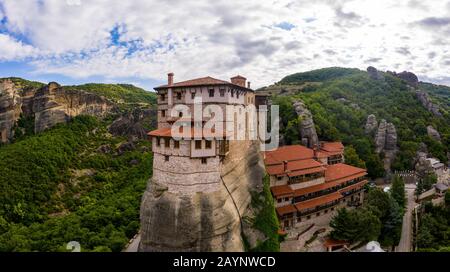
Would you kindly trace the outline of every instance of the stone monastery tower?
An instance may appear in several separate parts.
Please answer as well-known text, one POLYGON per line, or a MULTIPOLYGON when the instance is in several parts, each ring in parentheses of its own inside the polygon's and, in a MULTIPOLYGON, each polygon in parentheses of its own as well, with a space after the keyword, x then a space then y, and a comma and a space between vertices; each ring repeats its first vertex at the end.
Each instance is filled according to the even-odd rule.
POLYGON ((149 133, 154 155, 153 168, 153 175, 143 196, 141 208, 141 234, 140 251, 243 251, 243 245, 241 237, 242 227, 242 218, 246 212, 251 200, 251 192, 262 188, 263 163, 259 150, 259 142, 248 137, 257 127, 251 125, 254 117, 245 109, 255 105, 255 93, 246 82, 246 78, 240 76, 232 77, 230 82, 207 77, 174 83, 174 73, 169 73, 168 84, 155 88, 158 94, 158 129, 149 133))

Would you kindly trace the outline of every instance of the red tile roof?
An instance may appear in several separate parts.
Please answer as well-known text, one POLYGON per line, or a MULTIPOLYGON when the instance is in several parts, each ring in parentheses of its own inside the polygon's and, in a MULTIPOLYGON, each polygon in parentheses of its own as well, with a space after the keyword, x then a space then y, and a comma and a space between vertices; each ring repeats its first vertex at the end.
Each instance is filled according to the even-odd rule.
MULTIPOLYGON (((200 130, 201 131, 196 130, 193 128, 191 128, 191 133, 187 137, 199 139, 197 138, 224 138, 225 135, 226 137, 226 132, 213 129, 212 130, 208 129, 200 130)), ((149 132, 148 134, 149 136, 164 137, 172 137, 172 129, 170 128, 162 128, 149 132)), ((183 133, 184 129, 184 127, 179 127, 181 128, 180 133, 180 135, 175 135, 177 136, 184 137, 183 133)))
POLYGON ((282 146, 275 150, 265 152, 265 164, 270 165, 282 163, 284 161, 294 161, 308 159, 314 159, 314 154, 313 150, 303 146, 299 145, 292 145, 290 146, 282 146))
POLYGON ((299 176, 316 173, 323 172, 327 169, 324 167, 314 167, 316 168, 311 168, 294 171, 287 173, 287 176, 290 177, 294 177, 299 176))
POLYGON ((289 185, 282 185, 278 186, 274 186, 270 188, 272 193, 275 197, 287 196, 291 196, 293 195, 293 191, 289 185))
POLYGON ((321 144, 321 148, 323 151, 332 152, 340 151, 344 151, 344 144, 343 146, 342 142, 322 142, 321 144))
POLYGON ((313 173, 318 172, 325 171, 325 169, 321 163, 312 159, 304 159, 306 160, 292 161, 288 161, 286 167, 287 171, 285 173, 285 168, 284 163, 279 164, 269 165, 266 168, 269 175, 281 175, 288 174, 288 176, 296 176, 301 175, 305 170, 305 174, 313 173), (297 174, 292 174, 295 172, 297 174))
POLYGON ((325 173, 325 178, 326 182, 329 182, 341 180, 349 180, 366 175, 367 173, 365 169, 359 168, 345 164, 339 163, 340 164, 336 164, 327 166, 327 169, 325 173))
POLYGON ((359 189, 363 187, 364 185, 368 183, 368 182, 369 181, 366 180, 362 181, 358 183, 348 186, 338 191, 341 193, 347 192, 352 190, 355 189, 359 189))
POLYGON ((312 208, 329 203, 342 198, 342 197, 341 193, 337 192, 330 194, 320 197, 305 201, 295 204, 295 208, 296 207, 298 211, 300 211, 312 208))
POLYGON ((350 177, 346 179, 342 179, 335 181, 331 182, 327 182, 320 184, 299 189, 295 190, 294 191, 294 197, 296 197, 306 195, 312 193, 317 192, 335 187, 353 179, 354 178, 350 177))
POLYGON ((277 207, 276 210, 278 215, 282 216, 286 214, 297 212, 297 211, 294 205, 286 205, 288 206, 277 207))
POLYGON ((321 167, 322 167, 322 163, 319 162, 313 159, 304 159, 306 160, 292 161, 288 162, 287 165, 287 169, 288 171, 292 171, 306 169, 321 167))
POLYGON ((344 145, 340 142, 321 142, 321 148, 316 153, 316 157, 319 158, 325 158, 336 155, 340 155, 344 154, 344 145))
POLYGON ((168 88, 169 87, 175 88, 182 87, 200 86, 221 85, 231 85, 235 87, 243 88, 248 90, 252 90, 232 83, 227 81, 216 79, 209 76, 206 77, 193 79, 185 81, 178 82, 173 84, 170 87, 168 84, 156 87, 155 90, 168 88))

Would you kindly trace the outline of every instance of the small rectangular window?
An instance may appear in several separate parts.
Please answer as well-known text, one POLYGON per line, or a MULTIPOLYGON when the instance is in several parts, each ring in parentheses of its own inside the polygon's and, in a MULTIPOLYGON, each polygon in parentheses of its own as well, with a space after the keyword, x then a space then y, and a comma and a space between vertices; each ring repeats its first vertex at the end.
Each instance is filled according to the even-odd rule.
POLYGON ((319 215, 320 217, 320 212, 316 213, 317 218, 319 215))
POLYGON ((234 90, 231 90, 231 97, 234 97, 234 90))
POLYGON ((165 157, 165 161, 168 162, 169 160, 169 156, 166 155, 165 157))
POLYGON ((177 99, 180 100, 182 99, 182 95, 181 92, 177 92, 177 99))
POLYGON ((156 144, 159 148, 160 144, 160 139, 158 136, 156 139, 156 144))
POLYGON ((214 89, 209 89, 209 97, 214 97, 214 89))
POLYGON ((280 198, 276 200, 278 201, 276 202, 281 203, 282 201, 282 199, 280 198))
POLYGON ((191 92, 191 99, 195 99, 195 97, 196 93, 195 92, 191 92))
POLYGON ((202 141, 200 140, 196 140, 195 143, 195 149, 201 149, 201 145, 202 141))
POLYGON ((161 97, 161 101, 165 101, 165 94, 161 94, 160 99, 161 97))
POLYGON ((168 148, 170 147, 170 139, 167 138, 163 140, 165 140, 165 147, 168 148))
POLYGON ((205 148, 207 149, 211 149, 212 147, 212 141, 207 141, 209 140, 205 141, 205 148))
POLYGON ((202 158, 201 161, 202 164, 207 164, 207 158, 202 158))
POLYGON ((161 110, 161 117, 165 117, 165 110, 161 110))
POLYGON ((179 149, 180 147, 180 142, 178 141, 174 141, 174 147, 175 149, 179 149))
POLYGON ((223 97, 225 96, 225 89, 220 89, 220 96, 223 97))

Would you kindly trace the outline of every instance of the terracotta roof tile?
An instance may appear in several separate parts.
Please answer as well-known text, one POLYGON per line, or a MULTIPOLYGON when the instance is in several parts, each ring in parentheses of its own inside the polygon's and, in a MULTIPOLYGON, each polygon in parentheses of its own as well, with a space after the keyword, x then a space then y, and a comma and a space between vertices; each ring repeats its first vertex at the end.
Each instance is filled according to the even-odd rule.
POLYGON ((341 193, 347 192, 353 190, 353 189, 357 189, 361 188, 366 184, 369 182, 367 180, 363 180, 365 181, 362 181, 358 183, 348 186, 338 191, 341 193))
POLYGON ((297 212, 297 211, 294 205, 285 205, 287 206, 277 207, 276 210, 278 215, 282 216, 286 214, 293 213, 297 212))
POLYGON ((213 78, 209 76, 206 77, 198 78, 179 82, 175 83, 170 86, 167 84, 159 86, 155 88, 156 90, 170 87, 174 88, 181 87, 201 86, 214 85, 232 85, 237 87, 246 89, 250 90, 252 90, 232 83, 227 81, 222 80, 213 78))
MULTIPOLYGON (((294 190, 294 197, 296 197, 306 195, 312 193, 317 192, 335 187, 353 179, 353 175, 344 179, 343 179, 331 182, 328 182, 300 189, 294 190)), ((356 175, 355 175, 355 177, 360 177, 356 175)))
MULTIPOLYGON (((197 139, 204 138, 224 138, 225 135, 226 137, 226 132, 213 129, 212 130, 208 129, 198 131, 193 128, 191 128, 191 132, 188 136, 188 137, 197 139)), ((172 129, 170 128, 162 128, 150 132, 146 135, 152 136, 161 137, 172 137, 172 129)), ((181 127, 180 134, 180 136, 184 137, 184 135, 182 135, 184 127, 181 127)))
POLYGON ((326 168, 321 166, 319 167, 311 168, 299 170, 293 171, 286 174, 290 177, 293 177, 310 174, 321 172, 323 172, 327 169, 326 168))
POLYGON ((337 192, 330 194, 320 197, 305 201, 295 204, 295 208, 296 207, 298 211, 300 211, 312 208, 329 203, 342 198, 342 197, 341 193, 337 192))
POLYGON ((339 163, 340 164, 336 164, 327 166, 327 169, 325 173, 325 178, 326 182, 337 181, 335 180, 346 179, 347 177, 356 176, 363 176, 367 174, 365 169, 359 168, 345 164, 339 163))
POLYGON ((265 152, 266 157, 265 160, 266 165, 277 164, 281 163, 284 161, 294 161, 308 159, 314 159, 314 154, 313 150, 303 146, 299 145, 291 145, 289 146, 282 146, 275 150, 265 152))
POLYGON ((293 191, 289 185, 281 185, 279 186, 274 186, 270 188, 272 192, 272 193, 275 197, 286 196, 291 196, 293 195, 293 191))

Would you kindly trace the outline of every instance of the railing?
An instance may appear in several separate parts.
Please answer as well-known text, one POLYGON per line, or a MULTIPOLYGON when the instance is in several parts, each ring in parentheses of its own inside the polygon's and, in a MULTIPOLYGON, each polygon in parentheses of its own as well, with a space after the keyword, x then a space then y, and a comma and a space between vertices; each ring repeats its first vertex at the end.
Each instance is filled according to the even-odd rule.
POLYGON ((340 200, 335 200, 337 201, 330 202, 330 203, 318 206, 315 207, 315 208, 300 212, 299 210, 297 213, 297 217, 302 216, 304 216, 312 214, 323 210, 329 208, 336 206, 338 203, 339 205, 340 200))
MULTIPOLYGON (((345 186, 340 185, 338 186, 327 189, 317 192, 312 193, 308 196, 300 196, 296 197, 293 199, 293 203, 295 203, 300 202, 319 197, 325 195, 335 192, 336 192, 349 186, 362 182, 365 179, 356 179, 346 183, 345 186)), ((362 187, 361 190, 363 189, 362 187)))

